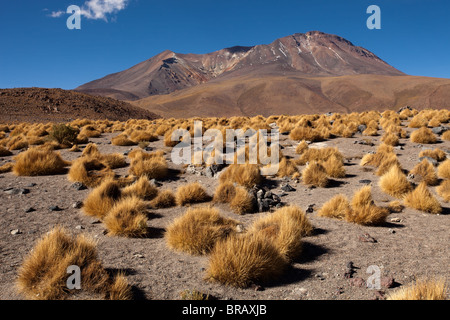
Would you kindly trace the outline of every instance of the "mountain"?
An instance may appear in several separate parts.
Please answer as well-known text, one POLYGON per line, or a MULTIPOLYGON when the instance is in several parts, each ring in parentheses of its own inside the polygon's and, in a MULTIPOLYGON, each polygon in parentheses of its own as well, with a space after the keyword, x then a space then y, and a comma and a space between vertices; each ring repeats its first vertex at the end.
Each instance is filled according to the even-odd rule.
POLYGON ((429 107, 450 107, 449 90, 450 80, 409 76, 391 66, 371 52, 341 37, 312 30, 304 34, 298 33, 278 39, 270 44, 246 47, 237 46, 205 54, 183 54, 165 51, 124 71, 116 73, 80 86, 75 90, 95 95, 107 96, 129 101, 135 105, 152 111, 166 117, 210 116, 291 114, 325 112, 349 112, 370 109, 384 109, 401 107, 407 104, 419 109, 429 107))
POLYGON ((93 96, 68 90, 40 88, 16 88, 14 89, 0 89, 0 122, 11 122, 15 121, 26 122, 51 121, 58 122, 70 121, 70 119, 85 118, 96 120, 101 119, 116 120, 125 121, 131 118, 142 119, 155 119, 161 117, 149 111, 132 105, 126 102, 117 100, 110 98, 93 96))

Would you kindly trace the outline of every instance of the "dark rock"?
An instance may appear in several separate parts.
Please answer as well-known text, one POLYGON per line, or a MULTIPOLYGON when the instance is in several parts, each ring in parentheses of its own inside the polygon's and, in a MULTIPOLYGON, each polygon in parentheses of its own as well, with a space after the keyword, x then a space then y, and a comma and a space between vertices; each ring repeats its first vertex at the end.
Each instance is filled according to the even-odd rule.
POLYGON ((286 192, 292 192, 296 190, 296 189, 291 186, 288 184, 287 184, 283 186, 282 185, 281 190, 282 190, 286 192))
POLYGON ((163 186, 161 185, 163 184, 155 179, 151 179, 150 182, 152 184, 157 187, 163 186))
POLYGON ((392 276, 385 276, 380 279, 380 283, 382 287, 387 288, 391 288, 395 287, 396 282, 392 276))
POLYGON ((77 201, 71 206, 76 209, 80 209, 83 205, 83 202, 79 201, 77 201))
POLYGON ((373 181, 366 179, 362 179, 364 180, 359 180, 359 183, 366 184, 371 184, 372 182, 373 181))
POLYGON ((36 211, 33 207, 28 207, 23 211, 26 213, 28 213, 36 211))
POLYGON ((439 126, 440 127, 435 127, 431 129, 433 133, 439 135, 448 130, 448 128, 447 127, 439 126))
POLYGON ((36 183, 31 183, 25 186, 26 187, 33 187, 37 185, 36 183))
POLYGON ((76 182, 71 185, 72 188, 78 191, 85 190, 88 188, 82 183, 80 182, 76 182))
POLYGON ((278 195, 274 194, 273 193, 272 198, 275 203, 280 203, 281 201, 281 199, 278 195))
POLYGON ((313 213, 314 211, 314 209, 316 205, 314 204, 310 204, 306 210, 306 213, 313 213))
POLYGON ((358 240, 362 242, 366 242, 375 243, 378 241, 375 239, 367 233, 366 233, 362 235, 360 235, 358 236, 358 240))
POLYGON ((265 191, 264 198, 267 199, 272 199, 273 195, 271 191, 267 191, 266 193, 265 191))
POLYGON ((367 129, 367 126, 363 124, 362 124, 358 126, 358 131, 362 133, 364 131, 367 129))
POLYGON ((58 206, 50 206, 49 209, 49 211, 61 211, 62 209, 58 206))
POLYGON ((359 277, 355 277, 357 278, 351 278, 349 281, 351 286, 360 287, 362 287, 366 285, 366 284, 365 280, 359 277))
POLYGON ((13 229, 15 230, 11 230, 10 233, 12 235, 22 234, 22 232, 18 229, 13 229))
POLYGON ((21 188, 8 188, 4 190, 5 193, 11 195, 20 195, 27 194, 31 191, 29 189, 21 188))
POLYGON ((258 200, 259 199, 263 199, 265 193, 264 190, 260 189, 261 190, 258 190, 256 194, 258 200))

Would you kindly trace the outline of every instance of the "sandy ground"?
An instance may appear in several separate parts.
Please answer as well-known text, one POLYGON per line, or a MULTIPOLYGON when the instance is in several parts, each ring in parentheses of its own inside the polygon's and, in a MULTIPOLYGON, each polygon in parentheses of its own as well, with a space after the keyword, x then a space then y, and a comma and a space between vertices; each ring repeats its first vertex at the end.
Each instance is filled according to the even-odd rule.
MULTIPOLYGON (((40 237, 56 225, 63 225, 74 234, 85 233, 97 239, 99 256, 106 268, 125 271, 129 282, 133 287, 135 299, 179 300, 182 290, 198 290, 220 300, 260 299, 271 300, 334 299, 374 299, 380 296, 377 290, 366 288, 366 281, 371 275, 367 270, 370 265, 378 266, 382 277, 393 277, 397 287, 411 283, 415 278, 423 276, 441 276, 450 281, 450 214, 450 205, 437 196, 434 187, 430 188, 445 209, 441 215, 433 215, 410 209, 389 216, 385 225, 378 227, 367 227, 333 219, 317 217, 317 210, 307 214, 315 229, 313 235, 304 238, 303 252, 282 278, 260 288, 238 289, 204 281, 208 260, 207 256, 192 256, 169 250, 163 237, 165 229, 172 220, 185 212, 186 207, 152 210, 156 215, 148 222, 152 232, 147 238, 137 239, 113 237, 103 234, 104 226, 83 214, 82 210, 73 208, 71 204, 85 199, 90 190, 75 191, 65 175, 34 177, 17 177, 10 173, 0 175, 0 299, 23 299, 15 287, 18 269, 26 256, 40 237), (30 189, 30 193, 21 195, 9 195, 3 191, 9 187, 30 189), (345 278, 346 265, 351 261, 355 267, 353 278, 345 278), (367 233, 375 239, 375 243, 361 241, 361 236, 367 233), (50 211, 49 206, 60 206, 61 211, 50 211), (10 234, 13 229, 20 229, 20 234, 10 234), (25 213, 28 207, 33 207, 36 211, 25 213), (390 222, 394 218, 399 218, 398 222, 390 222)), ((299 183, 287 180, 296 190, 281 198, 284 203, 297 205, 306 210, 312 203, 318 208, 336 194, 343 193, 349 197, 363 185, 359 180, 368 179, 372 181, 374 201, 378 206, 385 206, 395 199, 381 192, 378 183, 379 177, 359 165, 360 158, 367 152, 375 150, 376 146, 359 145, 353 142, 368 138, 378 145, 380 137, 364 137, 358 134, 351 138, 337 138, 325 142, 327 146, 336 146, 347 158, 346 167, 347 177, 338 181, 333 187, 311 189, 299 183)), ((418 163, 419 153, 423 148, 440 148, 448 153, 450 149, 450 142, 440 140, 437 144, 421 146, 406 139, 400 139, 404 149, 396 151, 403 168, 410 170, 418 163)), ((219 184, 217 179, 184 173, 175 179, 164 181, 161 189, 171 188, 175 190, 179 185, 199 180, 211 195, 219 184)), ((102 153, 124 152, 131 147, 118 147, 107 143, 115 134, 105 134, 99 138, 92 138, 102 153)), ((235 218, 248 226, 257 218, 268 213, 249 214, 237 216, 225 204, 217 206, 224 215, 235 218)), ((282 135, 281 144, 285 146, 284 154, 294 156, 294 143, 282 135)), ((281 193, 280 187, 283 179, 269 178, 275 186, 272 192, 281 193)), ((68 160, 76 159, 80 154, 62 150, 61 155, 68 160)), ((149 144, 156 149, 165 149, 161 140, 149 144)), ((128 168, 116 169, 118 174, 127 174, 128 168)), ((382 287, 381 292, 388 293, 396 289, 382 287)), ((11 161, 11 157, 2 157, 0 164, 11 161)))

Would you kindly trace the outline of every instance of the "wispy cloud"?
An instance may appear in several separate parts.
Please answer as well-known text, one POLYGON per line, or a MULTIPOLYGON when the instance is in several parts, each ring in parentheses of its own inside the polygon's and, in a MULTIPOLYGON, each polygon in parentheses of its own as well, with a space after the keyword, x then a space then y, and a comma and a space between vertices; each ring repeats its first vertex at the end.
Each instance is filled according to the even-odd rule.
MULTIPOLYGON (((81 15, 88 19, 99 20, 103 20, 108 21, 108 15, 113 14, 125 9, 129 1, 130 0, 87 0, 81 7, 81 15)), ((48 16, 55 18, 60 17, 67 12, 60 10, 54 11, 48 16)))

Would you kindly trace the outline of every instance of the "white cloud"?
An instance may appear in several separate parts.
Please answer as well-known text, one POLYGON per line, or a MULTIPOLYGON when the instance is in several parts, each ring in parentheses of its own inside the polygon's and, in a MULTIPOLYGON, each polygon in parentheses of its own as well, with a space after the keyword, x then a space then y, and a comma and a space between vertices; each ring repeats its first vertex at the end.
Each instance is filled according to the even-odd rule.
POLYGON ((54 11, 48 16, 55 18, 56 18, 60 17, 67 12, 63 11, 59 10, 61 11, 54 11))
MULTIPOLYGON (((107 15, 116 13, 124 9, 127 5, 129 0, 88 0, 81 6, 81 15, 88 19, 92 19, 96 20, 101 19, 107 21, 107 15)), ((61 10, 57 11, 53 11, 49 16, 55 18, 60 17, 67 12, 61 10)))
POLYGON ((109 14, 116 13, 122 10, 126 7, 128 0, 87 0, 81 9, 81 14, 89 19, 93 19, 97 20, 98 19, 107 20, 107 15, 109 14))

